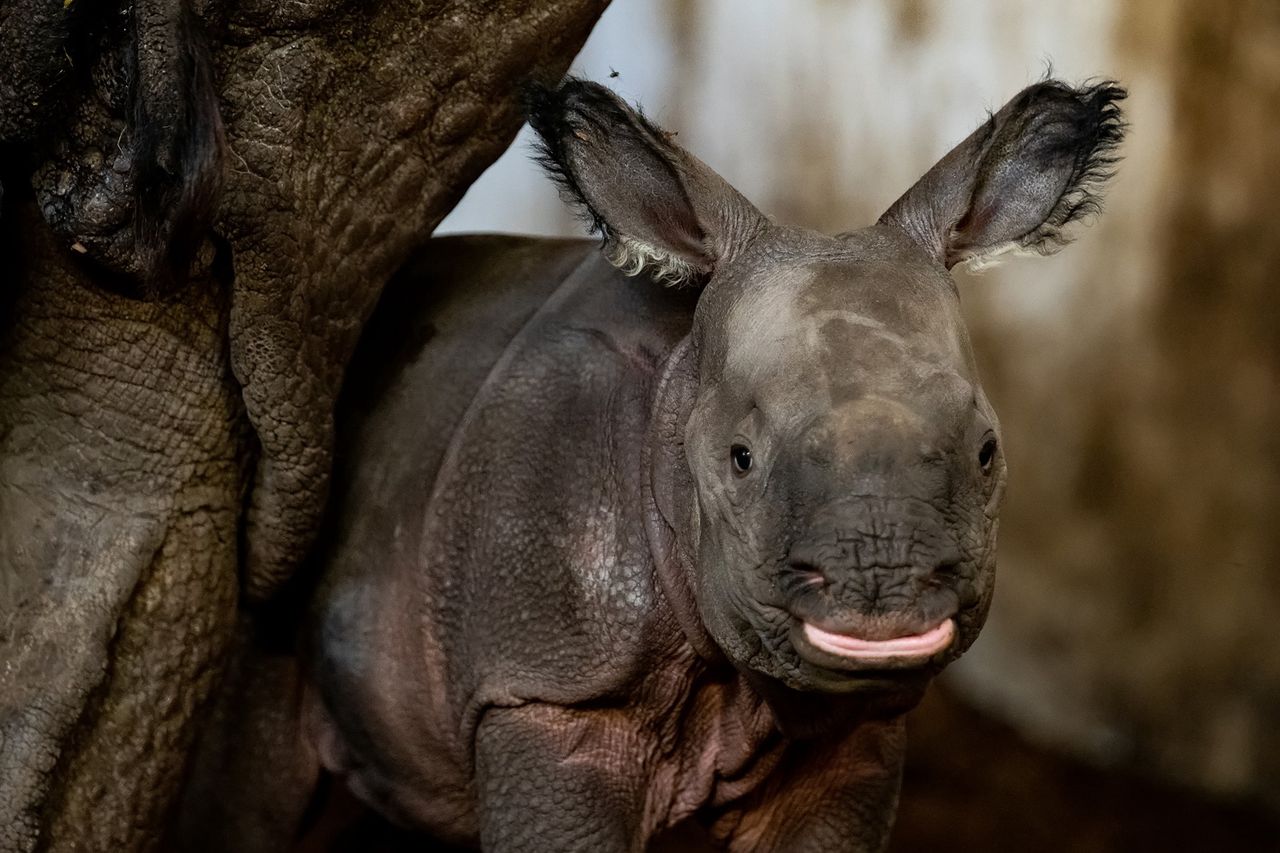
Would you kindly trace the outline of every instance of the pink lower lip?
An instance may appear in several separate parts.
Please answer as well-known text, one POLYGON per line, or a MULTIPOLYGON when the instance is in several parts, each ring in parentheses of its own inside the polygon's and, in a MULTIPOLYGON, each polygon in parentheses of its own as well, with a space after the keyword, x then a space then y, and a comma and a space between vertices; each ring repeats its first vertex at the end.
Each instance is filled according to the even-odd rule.
POLYGON ((805 638, 817 649, 841 657, 858 660, 889 660, 893 659, 927 657, 946 649, 955 637, 955 620, 948 619, 931 629, 919 634, 877 641, 827 631, 808 623, 804 624, 805 638))

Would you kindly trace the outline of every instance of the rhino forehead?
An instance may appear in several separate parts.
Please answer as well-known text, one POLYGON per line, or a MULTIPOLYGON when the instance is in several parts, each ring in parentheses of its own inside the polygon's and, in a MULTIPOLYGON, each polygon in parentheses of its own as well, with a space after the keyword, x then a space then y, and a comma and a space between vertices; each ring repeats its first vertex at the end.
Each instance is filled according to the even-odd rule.
POLYGON ((790 396, 789 392, 819 388, 829 393, 838 388, 842 398, 871 383, 883 386, 908 385, 964 371, 965 349, 958 313, 945 304, 945 295, 916 292, 910 283, 879 280, 871 287, 849 277, 836 281, 828 270, 815 269, 786 280, 776 280, 743 295, 732 304, 726 324, 725 375, 744 379, 759 389, 790 396))
POLYGON ((798 311, 792 290, 774 285, 755 288, 735 300, 724 325, 726 346, 725 374, 752 377, 756 377, 780 360, 787 360, 796 348, 796 339, 803 334, 804 318, 798 311))

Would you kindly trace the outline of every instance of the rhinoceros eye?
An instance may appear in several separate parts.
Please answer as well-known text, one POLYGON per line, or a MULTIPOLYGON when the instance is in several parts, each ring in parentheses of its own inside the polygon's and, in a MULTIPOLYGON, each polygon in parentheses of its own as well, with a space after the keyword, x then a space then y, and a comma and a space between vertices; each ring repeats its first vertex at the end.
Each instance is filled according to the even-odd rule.
POLYGON ((744 445, 740 444, 732 444, 730 455, 736 473, 740 476, 744 475, 750 470, 752 462, 752 453, 750 449, 744 445))
POLYGON ((990 474, 998 447, 995 437, 987 437, 984 441, 978 455, 978 461, 983 474, 990 474))

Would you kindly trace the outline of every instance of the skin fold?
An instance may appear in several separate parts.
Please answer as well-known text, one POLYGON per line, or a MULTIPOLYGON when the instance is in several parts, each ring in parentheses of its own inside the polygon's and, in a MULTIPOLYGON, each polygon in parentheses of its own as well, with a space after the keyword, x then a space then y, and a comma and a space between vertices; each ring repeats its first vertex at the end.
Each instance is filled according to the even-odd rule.
MULTIPOLYGON (((334 399, 361 328, 386 281, 514 135, 521 123, 515 92, 526 76, 560 76, 605 5, 597 0, 391 3, 150 0, 119 2, 0 1, 0 51, 7 62, 0 88, 0 233, 7 259, 0 281, 0 851, 163 849, 211 693, 224 681, 233 692, 256 669, 237 658, 258 636, 246 612, 266 607, 301 562, 316 534, 328 494, 334 399)), ((283 678, 271 698, 285 707, 296 698, 283 678)))
POLYGON ((604 258, 585 243, 486 236, 436 239, 387 292, 351 368, 339 416, 339 472, 308 639, 300 713, 304 740, 316 763, 391 821, 445 841, 490 850, 640 850, 666 829, 694 820, 716 844, 734 850, 880 851, 891 827, 904 754, 903 719, 933 675, 973 643, 991 600, 1004 465, 995 415, 981 390, 949 268, 1015 250, 1047 252, 1066 242, 1065 227, 1096 208, 1122 131, 1118 86, 1042 82, 1025 89, 936 165, 871 227, 834 237, 774 223, 660 130, 601 86, 574 81, 531 91, 526 102, 550 172, 604 238, 604 258))

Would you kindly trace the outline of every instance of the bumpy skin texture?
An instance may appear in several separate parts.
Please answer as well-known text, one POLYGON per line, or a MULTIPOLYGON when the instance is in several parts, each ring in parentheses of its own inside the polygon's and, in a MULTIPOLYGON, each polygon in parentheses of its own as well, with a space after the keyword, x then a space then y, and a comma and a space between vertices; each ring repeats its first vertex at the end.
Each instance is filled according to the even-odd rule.
POLYGON ((7 0, 0 8, 0 53, 11 63, 8 74, 0 85, 0 143, 16 143, 32 139, 41 127, 49 122, 59 103, 57 96, 68 70, 61 54, 68 38, 66 14, 59 4, 40 0, 7 0))
POLYGON ((145 303, 105 292, 57 251, 33 209, 15 221, 5 218, 38 266, 20 270, 0 345, 0 685, 0 850, 30 850, 42 835, 47 849, 134 849, 148 827, 156 827, 180 782, 195 710, 208 693, 230 631, 237 593, 235 558, 247 435, 240 401, 228 367, 225 281, 196 279, 178 304, 145 303))
MULTIPOLYGON (((237 592, 267 599, 305 555, 327 495, 333 397, 360 327, 388 277, 517 131, 514 91, 525 77, 561 75, 605 4, 599 1, 274 4, 155 0, 120 3, 2 0, 0 42, 8 63, 0 88, 5 273, 0 288, 0 849, 136 850, 157 847, 182 783, 201 708, 220 674, 236 620, 237 592)), ((253 668, 241 668, 234 689, 257 689, 253 668)))
POLYGON ((385 815, 448 840, 496 850, 640 850, 655 833, 695 814, 711 823, 713 834, 732 849, 879 849, 891 820, 903 743, 901 720, 868 720, 863 698, 818 695, 789 711, 814 718, 827 737, 788 748, 775 713, 742 674, 698 656, 666 600, 647 539, 644 501, 653 398, 666 356, 688 332, 693 294, 628 283, 586 243, 490 238, 444 238, 388 296, 369 330, 369 353, 353 365, 346 420, 332 561, 320 597, 313 675, 321 698, 308 721, 322 761, 385 815))
POLYGON ((316 600, 305 727, 322 765, 388 818, 448 841, 496 850, 641 851, 660 832, 694 818, 729 850, 880 851, 892 822, 903 758, 903 718, 933 674, 973 643, 990 601, 1004 469, 994 415, 980 388, 949 265, 1014 246, 1044 248, 1078 213, 1119 135, 1116 88, 1041 83, 1018 96, 908 191, 875 226, 835 237, 773 224, 717 176, 604 88, 573 80, 529 98, 549 167, 603 230, 613 260, 695 285, 681 290, 625 279, 585 244, 489 237, 440 239, 387 295, 369 327, 341 409, 342 462, 325 578, 316 600), (891 655, 895 642, 945 635, 925 652, 891 655))
POLYGON ((430 3, 408 15, 402 4, 329 3, 307 8, 306 20, 276 3, 246 4, 229 17, 227 41, 214 51, 222 92, 230 155, 220 228, 233 246, 236 277, 231 319, 232 363, 262 450, 247 520, 247 590, 252 597, 267 597, 291 571, 312 540, 327 493, 332 443, 332 408, 347 359, 385 281, 509 141, 520 120, 511 93, 526 75, 554 76, 581 45, 604 4, 598 0, 548 3, 506 1, 478 3, 430 3))

